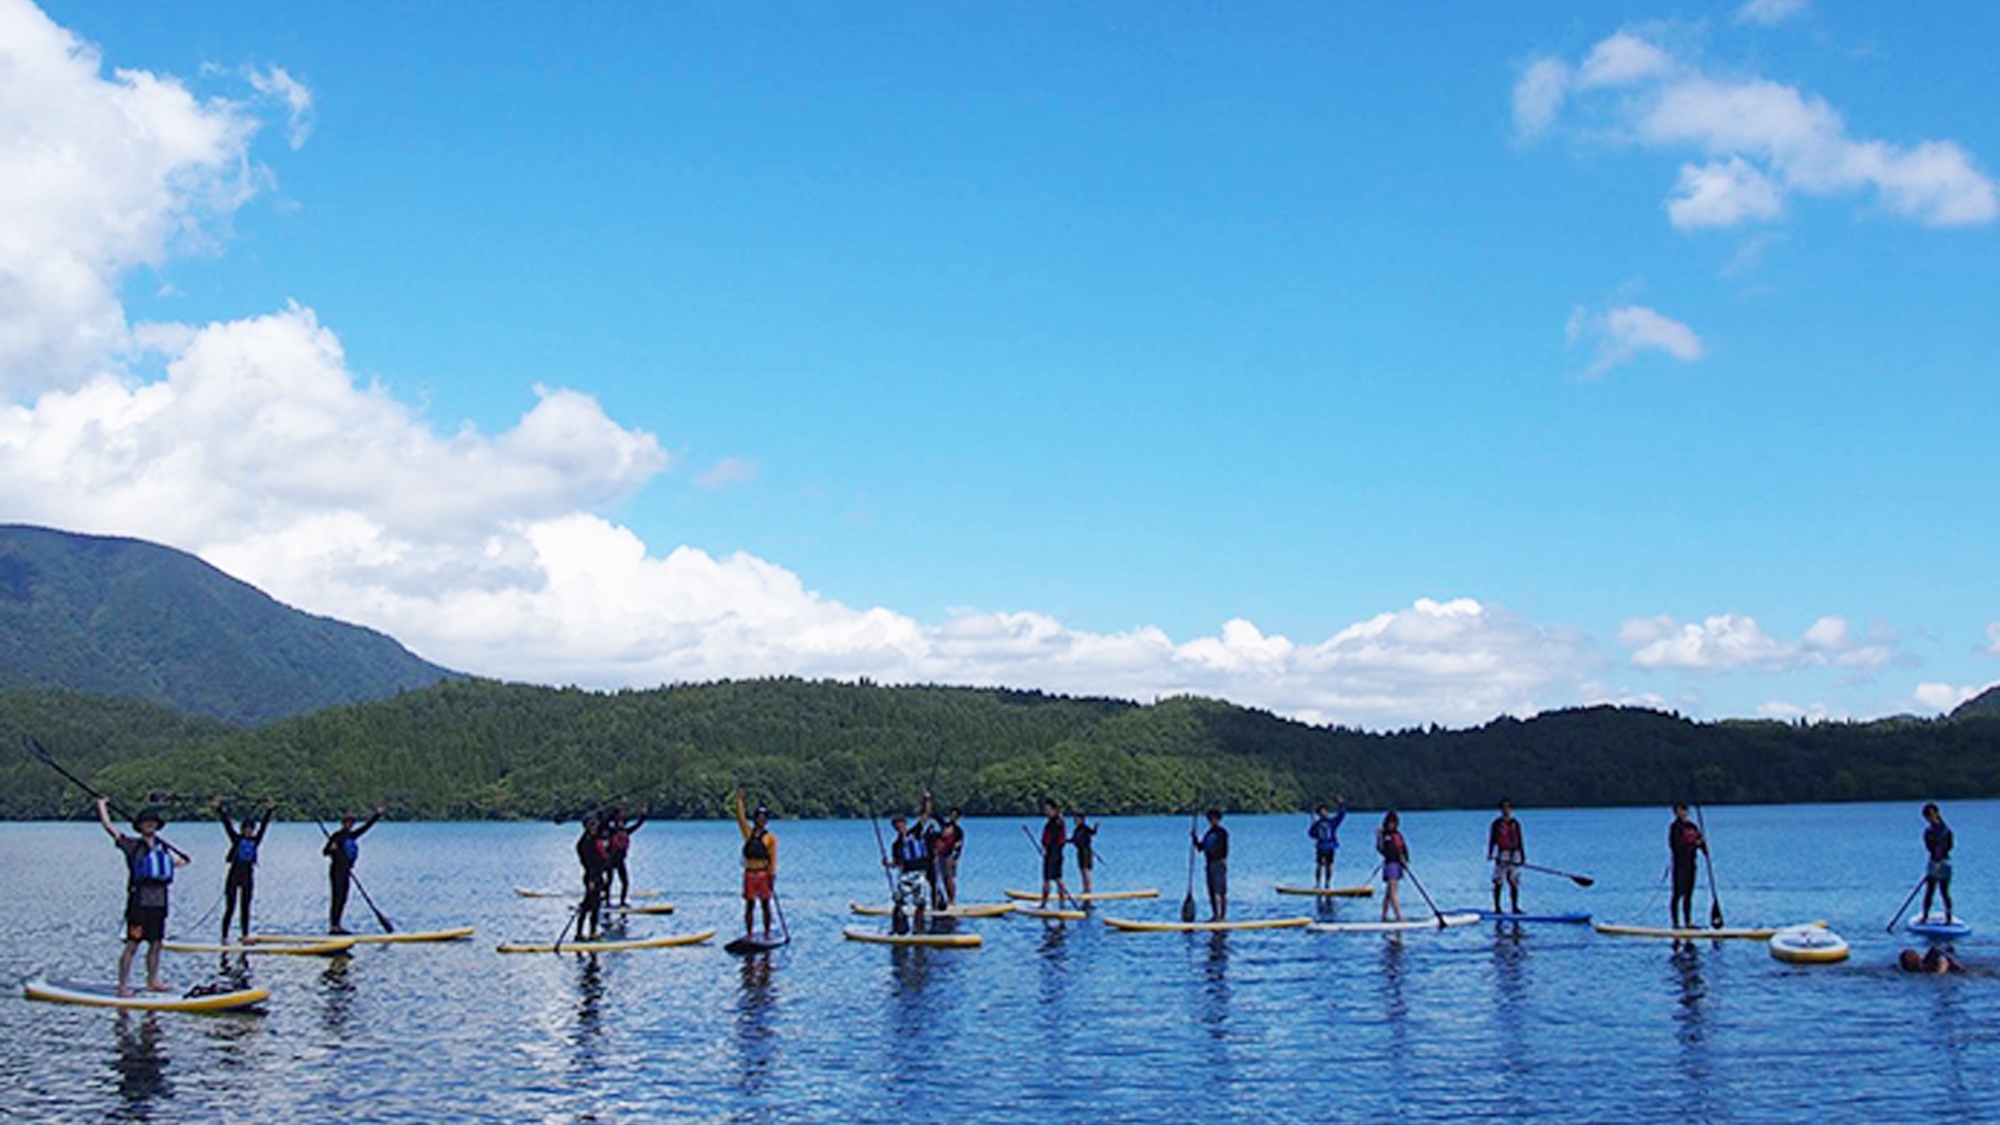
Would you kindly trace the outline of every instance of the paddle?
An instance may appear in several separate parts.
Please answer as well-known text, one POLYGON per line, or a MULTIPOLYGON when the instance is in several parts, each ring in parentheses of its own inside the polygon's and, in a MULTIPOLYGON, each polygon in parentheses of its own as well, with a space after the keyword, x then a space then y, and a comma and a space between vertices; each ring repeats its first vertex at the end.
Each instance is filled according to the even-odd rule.
POLYGON ((1720 929, 1724 927, 1724 916, 1719 901, 1719 894, 1716 883, 1711 854, 1708 844, 1708 836, 1702 814, 1702 808, 1698 803, 1694 808, 1698 826, 1702 834, 1702 850, 1709 877, 1711 893, 1711 929, 1720 929))
POLYGON ((1183 923, 1192 923, 1196 916, 1195 900, 1192 892, 1194 875, 1195 861, 1198 849, 1194 833, 1198 827, 1198 814, 1191 813, 1191 824, 1187 879, 1187 888, 1181 908, 1181 919, 1183 923))
POLYGON ((892 903, 892 932, 899 934, 907 932, 908 926, 901 904, 897 899, 895 877, 890 868, 889 858, 877 818, 871 814, 870 822, 878 849, 882 870, 892 903))
POLYGON ((1524 869, 1563 877, 1569 879, 1578 886, 1587 888, 1593 886, 1595 882, 1594 878, 1567 872, 1556 869, 1533 864, 1524 863, 1520 866, 1524 869))
POLYGON ((561 951, 560 947, 574 925, 581 916, 584 908, 584 903, 580 902, 572 910, 562 929, 551 946, 550 952, 553 954, 561 951))
MULTIPOLYGON (((376 919, 384 933, 394 933, 395 929, 391 921, 376 905, 358 877, 350 869, 349 874, 350 880, 376 919)), ((312 820, 326 839, 331 840, 332 836, 318 817, 314 816, 312 820)))
MULTIPOLYGON (((121 818, 129 821, 130 817, 124 809, 55 761, 50 753, 32 736, 24 736, 29 744, 32 755, 83 791, 94 800, 103 800, 111 811, 121 818)), ((156 833, 155 838, 170 851, 191 863, 192 857, 156 833)))
POLYGON ((1402 864, 1404 874, 1416 888, 1426 904, 1432 911, 1438 927, 1442 929, 1447 928, 1444 916, 1415 874, 1406 858, 1402 864))
POLYGON ((1900 921, 1904 913, 1928 880, 1928 875, 1919 878, 1888 923, 1885 932, 1894 933, 1897 925, 1900 921))

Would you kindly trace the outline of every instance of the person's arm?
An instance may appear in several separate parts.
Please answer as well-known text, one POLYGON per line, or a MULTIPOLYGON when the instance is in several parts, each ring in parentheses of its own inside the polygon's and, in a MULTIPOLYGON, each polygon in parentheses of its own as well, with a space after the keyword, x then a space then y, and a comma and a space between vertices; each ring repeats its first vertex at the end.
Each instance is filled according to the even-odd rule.
POLYGON ((1500 849, 1500 830, 1501 822, 1497 819, 1489 826, 1489 833, 1487 859, 1492 860, 1497 859, 1500 849))
POLYGON ((778 840, 775 834, 766 830, 764 834, 764 840, 768 855, 768 870, 774 882, 778 867, 778 840))
POLYGON ((261 843, 274 817, 276 802, 274 798, 268 797, 265 799, 263 814, 256 828, 254 838, 256 842, 261 843))
POLYGON ((121 840, 121 834, 112 823, 108 810, 108 799, 99 795, 95 802, 99 823, 111 838, 115 841, 121 840))
POLYGON ((369 818, 354 829, 351 835, 357 838, 376 825, 385 813, 385 808, 378 805, 369 818))
POLYGON ((637 831, 646 823, 648 817, 648 813, 641 813, 636 819, 626 822, 624 828, 625 831, 628 835, 637 831))
POLYGON ((747 816, 745 795, 740 785, 733 794, 733 804, 736 820, 742 835, 747 841, 753 833, 753 827, 747 816))
POLYGON ((246 817, 241 833, 232 822, 229 814, 222 800, 218 797, 211 801, 211 807, 216 814, 221 825, 224 829, 232 848, 237 845, 243 834, 247 834, 251 822, 246 817))

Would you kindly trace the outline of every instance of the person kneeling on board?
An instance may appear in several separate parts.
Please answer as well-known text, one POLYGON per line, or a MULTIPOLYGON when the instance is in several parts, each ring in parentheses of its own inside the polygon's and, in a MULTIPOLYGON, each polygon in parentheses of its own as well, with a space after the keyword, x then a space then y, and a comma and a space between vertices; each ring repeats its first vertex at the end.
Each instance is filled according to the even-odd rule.
POLYGON ((745 937, 752 936, 754 911, 761 902, 764 937, 769 939, 772 929, 772 906, 776 871, 777 839, 768 827, 769 809, 761 805, 755 809, 754 820, 746 815, 745 791, 739 786, 734 792, 734 808, 736 819, 744 840, 742 851, 745 937))
POLYGON ((931 866, 928 849, 921 834, 912 831, 907 818, 899 813, 890 819, 896 835, 890 847, 891 853, 883 863, 897 872, 893 896, 893 930, 897 933, 906 932, 905 909, 913 909, 915 927, 920 932, 924 927, 928 898, 928 879, 931 866))
POLYGON ((111 822, 107 798, 100 796, 95 800, 99 821, 126 859, 128 880, 123 949, 119 963, 118 994, 123 998, 134 994, 129 985, 130 971, 140 942, 148 945, 146 958, 147 990, 157 992, 169 991, 159 972, 171 883, 176 869, 191 860, 157 836, 165 821, 158 808, 143 808, 132 821, 138 837, 124 836, 111 822))

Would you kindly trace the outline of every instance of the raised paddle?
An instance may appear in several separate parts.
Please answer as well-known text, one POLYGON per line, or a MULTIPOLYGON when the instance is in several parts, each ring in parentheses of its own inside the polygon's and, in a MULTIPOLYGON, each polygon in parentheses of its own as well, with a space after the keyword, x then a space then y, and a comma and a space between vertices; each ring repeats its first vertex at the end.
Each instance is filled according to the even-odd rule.
POLYGON ((1184 924, 1194 922, 1196 915, 1196 905, 1192 891, 1196 856, 1198 852, 1195 834, 1199 822, 1197 813, 1191 813, 1190 847, 1189 851, 1186 893, 1181 908, 1181 919, 1184 924))
POLYGON ((1432 911, 1438 927, 1443 930, 1447 925, 1444 916, 1415 874, 1407 860, 1402 861, 1403 873, 1416 888, 1426 904, 1432 911))
POLYGON ((908 926, 901 904, 897 899, 895 877, 891 872, 889 858, 877 818, 871 814, 870 822, 878 849, 882 869, 892 905, 892 932, 899 934, 907 932, 908 926))
POLYGON ((1593 886, 1595 882, 1594 878, 1538 865, 1524 863, 1520 865, 1523 869, 1564 877, 1568 879, 1578 886, 1587 888, 1593 886))
MULTIPOLYGON (((94 800, 104 800, 108 809, 122 819, 131 820, 130 816, 123 808, 55 761, 50 753, 32 736, 25 736, 33 756, 80 789, 94 800)), ((155 838, 169 850, 183 859, 192 862, 192 857, 156 833, 155 838)))
POLYGON ((1698 826, 1702 835, 1702 852, 1708 872, 1711 892, 1711 929, 1720 929, 1724 927, 1724 916, 1719 901, 1719 894, 1716 883, 1712 859, 1708 843, 1708 836, 1703 818, 1701 805, 1697 804, 1694 809, 1698 826))
MULTIPOLYGON (((358 877, 350 869, 349 876, 351 882, 375 917, 380 928, 386 933, 394 933, 395 929, 391 921, 376 905, 358 877)), ((331 840, 332 835, 316 815, 312 820, 326 839, 331 840)))
POLYGON ((1894 933, 1897 925, 1901 920, 1905 912, 1928 880, 1928 875, 1919 878, 1888 923, 1885 932, 1894 933))

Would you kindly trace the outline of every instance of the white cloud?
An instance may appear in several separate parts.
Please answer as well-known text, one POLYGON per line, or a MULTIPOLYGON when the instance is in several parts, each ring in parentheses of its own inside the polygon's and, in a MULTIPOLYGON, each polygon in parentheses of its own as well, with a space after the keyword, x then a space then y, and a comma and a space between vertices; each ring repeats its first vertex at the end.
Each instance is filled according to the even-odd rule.
POLYGON ((1513 96, 1513 111, 1517 132, 1523 139, 1533 139, 1547 131, 1560 113, 1571 79, 1570 69, 1558 60, 1543 59, 1530 64, 1516 84, 1513 96))
POLYGON ((1859 636, 1843 617, 1824 616, 1808 627, 1797 642, 1782 641, 1769 635, 1749 615, 1725 614, 1709 617, 1698 623, 1682 623, 1667 615, 1629 620, 1620 629, 1619 642, 1630 651, 1630 664, 1642 669, 1714 672, 1748 668, 1770 673, 1810 667, 1834 667, 1865 673, 1905 661, 1896 632, 1881 625, 1859 636))
POLYGON ((256 192, 261 174, 248 160, 248 145, 258 123, 239 107, 224 101, 199 102, 176 80, 124 69, 106 79, 96 53, 23 0, 0 0, 0 396, 78 384, 104 372, 106 360, 128 345, 129 334, 116 289, 125 271, 161 264, 177 242, 199 242, 207 226, 225 218, 256 192))
POLYGON ((1623 306, 1601 313, 1593 313, 1581 307, 1574 310, 1566 326, 1566 335, 1571 344, 1590 342, 1596 352, 1583 377, 1595 379, 1649 352, 1662 352, 1683 362, 1695 362, 1704 357, 1706 349, 1697 334, 1686 325, 1645 306, 1623 306))
POLYGON ((312 130, 314 98, 310 89, 295 79, 282 68, 273 67, 264 71, 250 70, 248 77, 252 87, 260 93, 272 98, 283 104, 287 112, 287 137, 289 145, 295 151, 303 147, 312 130))
POLYGON ((1987 625, 1985 630, 1989 643, 1983 651, 1986 655, 2000 656, 2000 622, 1995 622, 1987 625))
MULTIPOLYGON (((1533 99, 1535 136, 1558 125, 1564 111, 1573 108, 1586 127, 1649 148, 1696 151, 1704 160, 1683 165, 1667 211, 1675 225, 1685 229, 1765 221, 1778 217, 1789 193, 1830 196, 1872 191, 1887 211, 1932 226, 1983 224, 2000 215, 2000 191, 1956 141, 1928 140, 1909 145, 1851 136, 1842 115, 1823 99, 1784 84, 1756 76, 1712 75, 1632 31, 1619 31, 1593 47, 1573 81, 1561 60, 1539 60, 1527 73, 1563 77, 1559 95, 1533 99)), ((1514 92, 1517 125, 1522 122, 1523 79, 1514 92)))
POLYGON ((1775 26, 1788 21, 1802 13, 1810 6, 1811 0, 1748 0, 1737 9, 1734 17, 1736 22, 1766 26, 1775 26))
POLYGON ((1983 689, 1979 687, 1963 687, 1941 682, 1925 682, 1919 684, 1912 695, 1913 702, 1922 708, 1938 712, 1948 712, 1978 695, 1983 689))
POLYGON ((693 477, 697 484, 706 489, 719 489, 734 484, 752 482, 759 476, 758 466, 754 463, 738 457, 725 457, 693 477))

